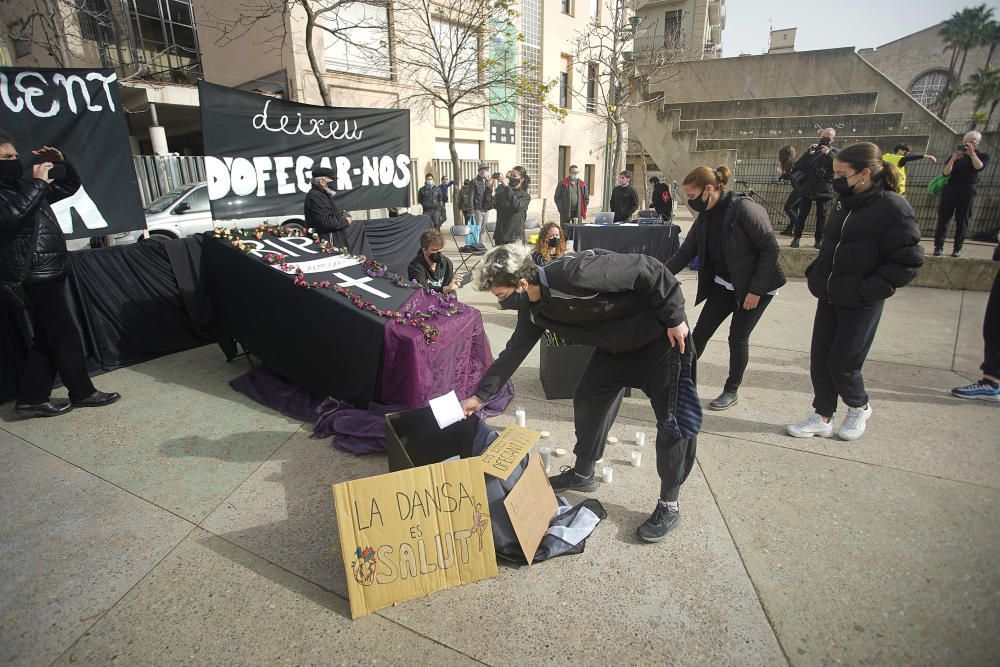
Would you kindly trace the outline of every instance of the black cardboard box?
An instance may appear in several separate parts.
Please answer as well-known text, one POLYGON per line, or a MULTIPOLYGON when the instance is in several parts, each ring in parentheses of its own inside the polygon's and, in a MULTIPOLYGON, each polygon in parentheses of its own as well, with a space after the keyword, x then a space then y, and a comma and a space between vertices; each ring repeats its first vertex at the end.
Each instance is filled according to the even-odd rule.
POLYGON ((578 384, 594 350, 594 347, 569 344, 552 346, 544 335, 541 340, 540 361, 540 379, 547 399, 564 399, 573 398, 578 384))
POLYGON ((475 437, 480 420, 477 415, 473 415, 442 430, 438 426, 429 406, 417 409, 388 414, 385 418, 385 431, 390 473, 397 471, 440 462, 458 455, 462 458, 472 457, 475 437))

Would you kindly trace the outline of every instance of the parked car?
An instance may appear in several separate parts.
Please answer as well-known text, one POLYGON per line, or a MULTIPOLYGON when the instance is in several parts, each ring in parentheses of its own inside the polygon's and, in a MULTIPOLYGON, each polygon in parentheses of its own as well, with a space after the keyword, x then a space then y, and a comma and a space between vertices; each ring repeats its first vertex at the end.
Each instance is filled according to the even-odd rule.
MULTIPOLYGON (((215 221, 210 210, 207 185, 204 181, 192 184, 187 184, 171 190, 149 204, 145 211, 146 224, 150 239, 164 240, 190 236, 212 230, 216 225, 230 227, 251 227, 262 223, 293 227, 305 230, 304 221, 301 211, 280 216, 249 218, 215 221)), ((115 244, 136 243, 143 235, 142 229, 115 235, 115 244)))

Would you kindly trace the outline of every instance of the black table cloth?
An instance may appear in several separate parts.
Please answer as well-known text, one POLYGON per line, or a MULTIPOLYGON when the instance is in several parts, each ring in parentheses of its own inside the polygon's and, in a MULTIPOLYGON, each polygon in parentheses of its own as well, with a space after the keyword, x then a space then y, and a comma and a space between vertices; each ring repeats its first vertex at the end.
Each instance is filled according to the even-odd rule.
POLYGON ((564 225, 568 235, 572 234, 574 250, 603 249, 623 253, 646 254, 665 262, 679 249, 679 227, 671 224, 644 225, 632 224, 604 225, 564 225))

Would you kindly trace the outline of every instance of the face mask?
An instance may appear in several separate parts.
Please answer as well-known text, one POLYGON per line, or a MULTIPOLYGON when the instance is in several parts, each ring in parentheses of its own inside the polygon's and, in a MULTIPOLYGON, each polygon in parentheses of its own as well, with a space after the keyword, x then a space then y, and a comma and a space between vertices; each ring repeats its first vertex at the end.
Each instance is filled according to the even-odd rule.
POLYGON ((488 179, 488 172, 483 171, 485 172, 479 172, 479 178, 486 180, 488 179))
POLYGON ((560 241, 559 237, 553 237, 548 240, 548 246, 551 248, 558 248, 560 241))
POLYGON ((514 178, 508 178, 507 181, 509 186, 513 188, 514 187, 515 187, 520 183, 520 179, 514 178))
POLYGON ((707 210, 708 202, 702 198, 705 193, 704 187, 702 191, 696 198, 687 200, 687 206, 694 211, 700 213, 707 210))
POLYGON ((577 180, 578 178, 578 174, 574 173, 572 173, 569 175, 569 179, 572 180, 577 180))
POLYGON ((436 264, 442 262, 442 256, 440 252, 436 252, 429 254, 428 258, 431 262, 436 264))
POLYGON ((819 146, 828 146, 831 144, 831 140, 826 137, 822 137, 819 142, 819 146))
POLYGON ((516 290, 507 297, 499 301, 498 304, 501 310, 519 309, 523 304, 528 296, 524 293, 516 290))
POLYGON ((849 184, 849 177, 839 177, 832 180, 832 187, 836 193, 841 196, 851 196, 854 192, 854 186, 849 184))
POLYGON ((0 181, 15 181, 21 178, 23 174, 23 168, 20 160, 0 160, 0 181))
POLYGON ((435 181, 431 180, 426 180, 425 183, 425 185, 429 187, 433 187, 435 185, 435 181))
POLYGON ((629 183, 629 179, 624 178, 622 178, 618 180, 620 186, 627 186, 629 183))

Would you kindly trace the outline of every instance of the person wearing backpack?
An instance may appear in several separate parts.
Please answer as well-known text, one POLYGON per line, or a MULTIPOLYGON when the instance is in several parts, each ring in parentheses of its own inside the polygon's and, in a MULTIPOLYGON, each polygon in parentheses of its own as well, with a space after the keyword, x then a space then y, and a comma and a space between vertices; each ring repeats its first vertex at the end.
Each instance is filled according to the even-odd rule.
POLYGON ((666 263, 668 270, 677 275, 697 256, 699 277, 696 304, 706 301, 692 335, 699 358, 711 337, 728 316, 732 315, 729 337, 730 358, 729 375, 722 393, 708 404, 711 410, 725 410, 737 403, 739 390, 749 358, 749 337, 778 289, 787 282, 778 264, 778 245, 766 210, 744 194, 725 190, 732 176, 727 166, 715 167, 700 166, 690 172, 681 184, 689 207, 698 214, 682 246, 666 263))

